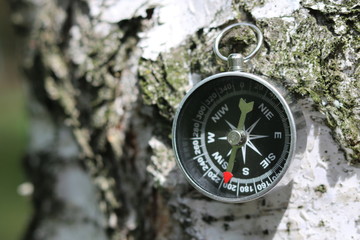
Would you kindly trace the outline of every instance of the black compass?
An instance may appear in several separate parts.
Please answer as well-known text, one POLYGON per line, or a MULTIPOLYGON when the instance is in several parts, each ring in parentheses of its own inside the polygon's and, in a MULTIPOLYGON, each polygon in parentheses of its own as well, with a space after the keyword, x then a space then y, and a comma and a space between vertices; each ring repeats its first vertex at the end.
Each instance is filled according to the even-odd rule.
POLYGON ((243 202, 257 198, 265 194, 277 184, 288 168, 294 152, 296 136, 296 127, 290 108, 278 90, 265 80, 252 74, 238 71, 233 71, 214 75, 203 80, 189 91, 180 104, 173 123, 173 146, 178 164, 191 184, 202 193, 214 199, 227 202, 243 202))

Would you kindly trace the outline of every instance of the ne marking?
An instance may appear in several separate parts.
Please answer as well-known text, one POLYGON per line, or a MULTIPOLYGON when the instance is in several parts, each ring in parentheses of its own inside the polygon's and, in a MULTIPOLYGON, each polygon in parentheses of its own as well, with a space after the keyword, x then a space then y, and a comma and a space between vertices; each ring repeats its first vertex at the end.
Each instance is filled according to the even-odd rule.
POLYGON ((262 110, 261 111, 268 120, 272 120, 270 119, 275 115, 268 109, 269 108, 265 106, 264 103, 261 103, 258 108, 258 109, 262 110))

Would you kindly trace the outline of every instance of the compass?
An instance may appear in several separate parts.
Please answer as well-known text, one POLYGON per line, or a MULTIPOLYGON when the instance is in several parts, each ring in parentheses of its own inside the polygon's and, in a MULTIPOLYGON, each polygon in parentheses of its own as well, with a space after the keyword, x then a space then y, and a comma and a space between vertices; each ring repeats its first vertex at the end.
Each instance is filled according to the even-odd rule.
POLYGON ((173 124, 173 147, 179 167, 191 184, 203 194, 213 199, 225 202, 243 202, 252 200, 264 195, 277 185, 288 169, 292 159, 296 143, 296 126, 291 110, 285 99, 275 87, 267 81, 260 77, 250 73, 242 72, 242 64, 250 59, 260 48, 262 41, 261 31, 256 26, 246 23, 237 23, 226 28, 220 33, 215 42, 215 53, 228 62, 230 71, 213 75, 201 81, 188 92, 181 102, 176 113, 173 124), (231 29, 241 25, 249 26, 257 33, 258 46, 249 56, 243 57, 239 54, 232 54, 227 58, 220 54, 217 47, 222 36, 231 29))

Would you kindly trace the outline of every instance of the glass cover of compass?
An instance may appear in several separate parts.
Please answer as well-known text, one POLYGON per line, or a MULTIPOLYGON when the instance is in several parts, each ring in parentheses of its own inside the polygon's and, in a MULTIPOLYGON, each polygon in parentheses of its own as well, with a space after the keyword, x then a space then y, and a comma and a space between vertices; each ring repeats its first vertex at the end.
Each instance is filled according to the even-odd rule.
POLYGON ((282 178, 289 166, 294 152, 296 136, 296 129, 292 113, 286 101, 274 87, 263 79, 252 74, 241 72, 227 72, 214 75, 203 80, 189 91, 180 104, 173 123, 173 146, 178 164, 190 183, 200 192, 213 199, 226 202, 243 202, 252 200, 262 196, 272 189, 282 178))

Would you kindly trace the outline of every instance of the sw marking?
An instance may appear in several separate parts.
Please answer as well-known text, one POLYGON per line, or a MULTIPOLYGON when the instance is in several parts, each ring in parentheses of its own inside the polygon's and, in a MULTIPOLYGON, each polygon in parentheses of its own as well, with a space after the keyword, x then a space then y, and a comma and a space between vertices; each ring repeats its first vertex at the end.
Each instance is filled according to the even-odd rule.
POLYGON ((216 152, 212 154, 212 155, 218 164, 225 170, 227 168, 228 164, 219 152, 216 152))

